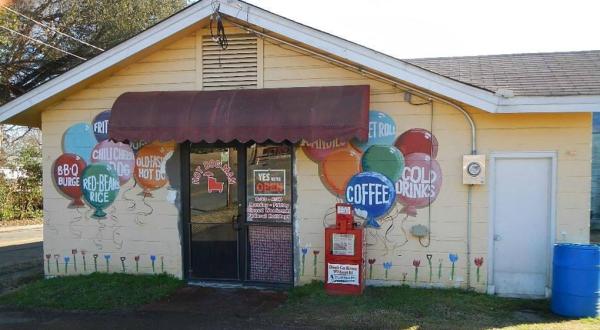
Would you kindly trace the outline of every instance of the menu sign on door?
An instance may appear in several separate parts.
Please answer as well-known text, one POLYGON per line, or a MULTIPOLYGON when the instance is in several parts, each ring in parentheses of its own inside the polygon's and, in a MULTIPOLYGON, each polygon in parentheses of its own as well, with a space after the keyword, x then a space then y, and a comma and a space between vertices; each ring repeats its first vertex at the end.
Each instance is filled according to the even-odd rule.
POLYGON ((262 221, 287 222, 291 222, 291 203, 287 197, 286 184, 286 170, 282 169, 261 169, 253 171, 253 195, 248 199, 247 216, 248 221, 262 221))

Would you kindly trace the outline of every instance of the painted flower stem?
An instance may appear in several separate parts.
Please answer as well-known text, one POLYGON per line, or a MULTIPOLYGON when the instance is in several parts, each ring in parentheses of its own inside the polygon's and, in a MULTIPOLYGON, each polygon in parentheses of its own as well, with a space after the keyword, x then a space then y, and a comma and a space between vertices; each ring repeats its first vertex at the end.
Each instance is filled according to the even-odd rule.
POLYGON ((71 257, 65 256, 64 259, 65 265, 64 263, 65 274, 69 273, 68 272, 68 265, 70 258, 71 257))
POLYGON ((94 254, 93 256, 94 264, 94 268, 95 272, 98 272, 97 262, 98 256, 98 254, 94 254))
POLYGON ((426 256, 428 261, 429 273, 429 282, 432 282, 433 271, 432 268, 432 254, 427 254, 426 256))
POLYGON ((376 261, 376 259, 374 258, 370 258, 369 260, 368 258, 369 268, 369 279, 372 279, 373 271, 373 265, 376 261))
POLYGON ((164 270, 164 256, 162 256, 160 257, 161 263, 161 273, 162 273, 166 272, 164 270))
POLYGON ((139 256, 135 256, 134 258, 136 265, 136 273, 139 273, 139 262, 140 256, 138 255, 139 256))
POLYGON ((484 257, 474 258, 474 262, 477 268, 476 267, 476 271, 477 283, 481 282, 480 281, 480 269, 483 264, 484 259, 482 258, 484 257))
POLYGON ((404 272, 403 274, 402 272, 402 282, 404 286, 405 284, 408 273, 404 272))
POLYGON ((155 255, 151 255, 150 257, 152 265, 152 270, 154 274, 155 272, 155 263, 156 257, 155 255))
POLYGON ((125 273, 126 271, 125 267, 125 263, 126 257, 120 257, 120 259, 122 267, 122 272, 125 273))
POLYGON ((83 268, 84 272, 87 272, 86 257, 86 251, 84 250, 81 251, 83 263, 83 268))
POLYGON ((59 255, 57 254, 54 255, 55 260, 57 273, 60 273, 59 263, 58 258, 59 260, 59 255))
POLYGON ((442 274, 442 260, 440 257, 438 265, 438 280, 441 280, 442 274))
POLYGON ((417 283, 418 279, 418 269, 420 265, 421 261, 416 259, 414 260, 413 261, 413 265, 415 269, 414 276, 414 282, 417 283))
POLYGON ((458 259, 458 256, 459 255, 450 253, 449 255, 449 259, 452 264, 451 269, 451 276, 450 278, 452 282, 454 280, 455 270, 455 264, 458 259))
POLYGON ((304 276, 305 274, 305 263, 306 255, 308 251, 308 247, 304 247, 302 248, 301 249, 302 256, 301 261, 301 275, 304 276))
POLYGON ((313 276, 316 277, 317 277, 317 266, 318 256, 320 252, 319 250, 314 250, 313 253, 313 276))
POLYGON ((72 252, 73 257, 73 261, 74 271, 77 272, 77 261, 76 256, 78 251, 76 250, 78 249, 73 249, 72 252))
POLYGON ((109 261, 111 256, 109 255, 104 255, 104 256, 106 263, 106 271, 107 273, 110 272, 110 265, 109 261))
POLYGON ((47 271, 49 274, 51 271, 50 265, 50 261, 51 255, 50 254, 46 254, 45 257, 46 257, 47 271))

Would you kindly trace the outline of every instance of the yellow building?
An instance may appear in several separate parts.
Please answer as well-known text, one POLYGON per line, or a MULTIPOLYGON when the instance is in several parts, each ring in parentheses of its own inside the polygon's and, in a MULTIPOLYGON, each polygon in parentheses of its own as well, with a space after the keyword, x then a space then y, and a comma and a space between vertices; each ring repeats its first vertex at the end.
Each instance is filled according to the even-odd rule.
POLYGON ((600 110, 600 91, 585 87, 585 79, 570 82, 568 76, 546 76, 542 63, 585 62, 585 53, 507 55, 487 57, 399 60, 295 22, 243 2, 225 0, 219 7, 229 45, 222 47, 212 39, 208 24, 213 10, 210 0, 204 0, 1 107, 0 121, 41 127, 43 134, 44 206, 44 249, 47 277, 103 271, 139 273, 166 272, 193 282, 229 282, 245 285, 298 285, 326 278, 324 227, 335 225, 335 205, 339 202, 354 202, 357 223, 367 223, 364 274, 368 285, 406 285, 426 287, 459 287, 512 296, 542 296, 550 294, 552 246, 558 242, 589 242, 589 230, 592 112, 600 110))

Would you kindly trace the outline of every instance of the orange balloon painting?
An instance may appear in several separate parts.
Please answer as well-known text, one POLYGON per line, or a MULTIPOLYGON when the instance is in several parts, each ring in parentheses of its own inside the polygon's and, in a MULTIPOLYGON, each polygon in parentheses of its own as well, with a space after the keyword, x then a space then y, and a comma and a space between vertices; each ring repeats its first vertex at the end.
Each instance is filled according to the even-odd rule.
POLYGON ((361 171, 361 154, 351 147, 335 151, 326 156, 319 164, 319 171, 322 182, 333 194, 341 198, 343 198, 347 184, 352 177, 361 171))
POLYGON ((134 175, 136 181, 143 189, 143 195, 147 197, 152 197, 150 192, 160 188, 167 184, 168 180, 166 173, 166 161, 173 155, 175 148, 175 143, 170 143, 157 142, 143 146, 136 155, 134 175))

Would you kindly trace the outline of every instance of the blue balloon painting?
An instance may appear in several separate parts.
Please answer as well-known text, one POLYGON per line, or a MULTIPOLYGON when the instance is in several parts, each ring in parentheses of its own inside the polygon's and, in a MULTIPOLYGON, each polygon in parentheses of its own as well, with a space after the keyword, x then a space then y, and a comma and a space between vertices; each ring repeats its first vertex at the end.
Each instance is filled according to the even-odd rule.
POLYGON ((395 142, 396 134, 396 125, 393 119, 385 113, 378 111, 369 111, 369 126, 368 141, 362 142, 354 141, 354 145, 363 152, 373 145, 391 145, 395 142))
POLYGON ((396 195, 394 183, 385 176, 376 172, 362 172, 353 176, 348 183, 345 194, 345 198, 348 203, 352 204, 357 215, 367 219, 366 227, 381 228, 376 219, 389 212, 395 202, 396 195))
POLYGON ((77 123, 68 128, 63 135, 63 149, 64 153, 70 153, 78 155, 85 160, 87 164, 91 164, 91 153, 97 142, 97 141, 93 133, 91 125, 87 123, 77 123))
POLYGON ((94 119, 92 124, 93 132, 97 141, 101 142, 108 139, 108 131, 110 116, 111 114, 110 110, 107 110, 98 114, 94 119))

